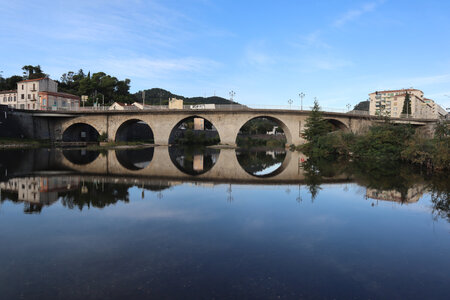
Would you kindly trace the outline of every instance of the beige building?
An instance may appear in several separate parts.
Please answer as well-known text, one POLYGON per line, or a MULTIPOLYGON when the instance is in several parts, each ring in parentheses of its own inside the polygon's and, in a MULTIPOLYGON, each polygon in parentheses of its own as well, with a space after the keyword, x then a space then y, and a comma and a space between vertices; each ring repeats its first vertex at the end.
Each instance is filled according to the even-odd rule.
POLYGON ((7 90, 5 91, 0 91, 0 104, 4 105, 8 105, 8 107, 12 108, 16 108, 17 106, 17 91, 15 90, 7 90))
POLYGON ((49 78, 40 78, 34 79, 24 80, 17 83, 18 109, 29 109, 33 110, 40 109, 41 103, 39 97, 39 93, 44 91, 51 92, 57 92, 57 83, 49 78))
POLYGON ((369 115, 378 115, 392 117, 396 118, 403 117, 430 119, 434 119, 439 117, 439 114, 435 111, 445 112, 445 110, 435 103, 433 100, 425 98, 423 92, 417 89, 403 89, 399 90, 393 90, 377 91, 369 94, 370 100, 369 115), (411 105, 411 111, 402 114, 403 107, 407 94, 409 94, 411 105))
POLYGON ((447 112, 444 108, 439 105, 434 101, 433 100, 428 98, 424 98, 425 103, 429 104, 431 106, 432 110, 432 115, 436 118, 442 118, 446 117, 447 113, 447 112))
POLYGON ((43 91, 39 93, 39 108, 37 109, 44 110, 77 110, 80 106, 80 98, 74 95, 66 93, 54 92, 43 91))
POLYGON ((174 98, 170 98, 169 100, 168 107, 170 109, 183 109, 183 100, 178 99, 174 98))
POLYGON ((58 92, 58 86, 57 82, 46 77, 47 78, 43 78, 24 80, 17 83, 17 90, 9 91, 0 91, 0 104, 8 105, 9 107, 18 109, 41 110, 78 110, 80 101, 79 97, 71 94, 58 92))

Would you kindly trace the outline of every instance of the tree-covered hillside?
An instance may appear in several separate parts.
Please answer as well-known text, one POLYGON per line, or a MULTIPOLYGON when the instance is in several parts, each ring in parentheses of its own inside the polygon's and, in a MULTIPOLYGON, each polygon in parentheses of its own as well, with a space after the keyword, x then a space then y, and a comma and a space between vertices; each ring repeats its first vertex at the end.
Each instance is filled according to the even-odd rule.
MULTIPOLYGON (((90 100, 84 105, 89 106, 96 102, 101 103, 105 102, 105 105, 115 102, 119 102, 131 104, 136 101, 142 103, 142 91, 133 94, 129 92, 131 80, 126 78, 122 80, 103 72, 98 72, 91 74, 91 72, 86 72, 81 69, 77 72, 69 71, 61 76, 58 81, 58 91, 73 94, 78 96, 87 95, 90 100)), ((224 98, 216 96, 208 97, 193 97, 191 98, 180 95, 173 94, 169 91, 159 88, 145 89, 145 104, 156 105, 167 105, 170 98, 184 99, 184 105, 201 104, 231 104, 236 103, 224 98)), ((6 78, 2 77, 0 72, 0 90, 13 90, 17 89, 17 82, 22 80, 39 78, 49 76, 41 69, 40 65, 35 66, 27 65, 22 68, 24 74, 20 75, 16 75, 6 78)))
MULTIPOLYGON (((184 100, 184 105, 205 104, 231 104, 236 103, 224 98, 216 96, 206 97, 185 97, 181 95, 174 94, 169 91, 159 88, 154 88, 145 90, 145 103, 151 105, 167 105, 170 98, 175 98, 184 100)), ((134 94, 136 101, 142 102, 143 91, 140 91, 134 94)))

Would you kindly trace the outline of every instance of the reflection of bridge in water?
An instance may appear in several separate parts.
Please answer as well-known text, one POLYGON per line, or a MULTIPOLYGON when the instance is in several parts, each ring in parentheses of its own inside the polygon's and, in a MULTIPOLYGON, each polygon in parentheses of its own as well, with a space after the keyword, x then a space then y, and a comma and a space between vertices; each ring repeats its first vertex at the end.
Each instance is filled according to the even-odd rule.
MULTIPOLYGON (((161 178, 183 181, 208 181, 222 183, 270 184, 296 184, 305 181, 305 174, 301 163, 307 159, 302 153, 286 151, 286 157, 280 167, 268 176, 262 177, 255 176, 246 172, 239 162, 234 149, 221 149, 216 162, 210 170, 195 176, 185 173, 175 166, 170 157, 169 152, 167 147, 154 147, 148 162, 143 159, 140 163, 143 167, 142 169, 130 167, 130 164, 124 163, 121 154, 117 155, 122 150, 110 150, 105 154, 100 154, 92 161, 86 164, 78 164, 72 162, 59 152, 58 162, 66 168, 85 174, 108 175, 161 178)), ((341 175, 331 178, 323 178, 327 182, 337 182, 350 180, 347 175, 341 175)))

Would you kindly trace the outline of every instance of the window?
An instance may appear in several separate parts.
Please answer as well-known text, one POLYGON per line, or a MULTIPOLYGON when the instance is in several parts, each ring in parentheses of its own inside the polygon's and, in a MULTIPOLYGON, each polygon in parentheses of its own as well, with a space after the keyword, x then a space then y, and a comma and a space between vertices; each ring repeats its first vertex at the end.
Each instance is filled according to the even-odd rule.
POLYGON ((3 97, 3 102, 6 102, 6 97, 3 97))
POLYGON ((31 99, 31 94, 28 94, 28 99, 31 99))
POLYGON ((33 100, 36 100, 35 97, 37 95, 33 94, 33 100))
POLYGON ((22 90, 24 90, 24 85, 22 83, 22 90))
POLYGON ((16 96, 14 96, 14 101, 16 101, 16 96))
POLYGON ((33 90, 35 90, 35 83, 33 83, 33 90))
POLYGON ((24 94, 21 94, 21 99, 25 99, 25 98, 24 94))

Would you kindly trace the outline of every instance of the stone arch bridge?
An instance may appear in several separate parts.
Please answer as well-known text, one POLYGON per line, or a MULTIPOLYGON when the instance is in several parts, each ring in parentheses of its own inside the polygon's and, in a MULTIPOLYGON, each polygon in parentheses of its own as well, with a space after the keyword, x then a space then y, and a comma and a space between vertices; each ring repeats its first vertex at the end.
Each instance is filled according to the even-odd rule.
MULTIPOLYGON (((275 121, 284 131, 288 144, 300 144, 305 143, 302 134, 310 111, 286 110, 252 109, 247 108, 240 110, 215 109, 211 110, 192 110, 188 109, 178 110, 152 110, 98 111, 63 112, 33 112, 33 118, 41 118, 52 119, 48 126, 50 131, 49 138, 53 140, 62 140, 64 134, 69 127, 78 124, 86 124, 90 126, 100 135, 105 135, 110 142, 115 140, 119 127, 125 126, 132 120, 147 123, 153 132, 155 145, 168 145, 171 132, 182 120, 192 117, 204 118, 213 124, 219 135, 221 144, 228 145, 235 145, 238 132, 245 123, 254 118, 265 117, 275 121)), ((380 117, 358 114, 327 112, 323 112, 323 117, 335 127, 333 128, 359 133, 364 131, 374 123, 383 122, 380 117)), ((391 119, 397 123, 408 123, 419 126, 433 125, 437 120, 416 119, 412 120, 398 119, 391 119)))

